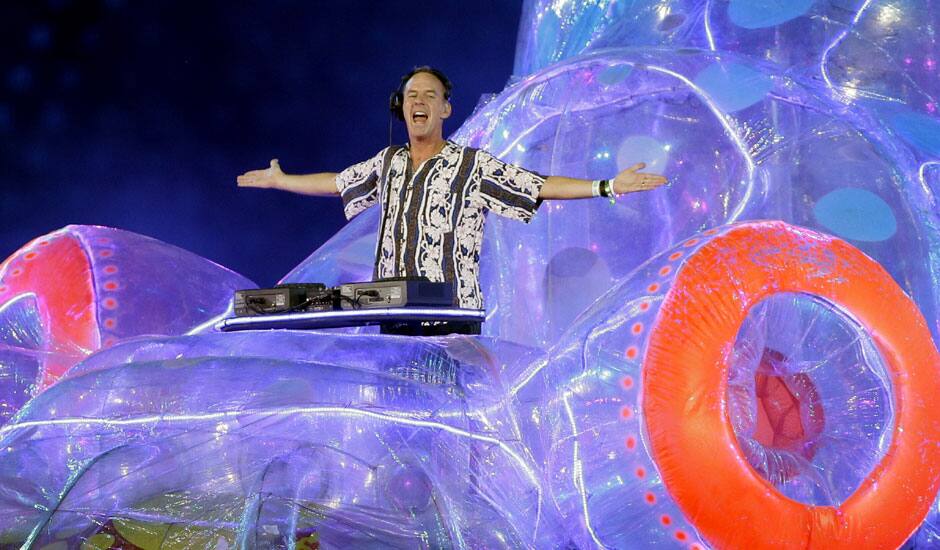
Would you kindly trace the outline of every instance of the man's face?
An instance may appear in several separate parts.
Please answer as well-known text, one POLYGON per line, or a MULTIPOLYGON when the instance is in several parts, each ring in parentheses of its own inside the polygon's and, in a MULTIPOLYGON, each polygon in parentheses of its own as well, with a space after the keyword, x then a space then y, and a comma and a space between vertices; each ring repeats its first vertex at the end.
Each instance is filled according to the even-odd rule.
POLYGON ((444 96, 444 86, 435 76, 429 73, 420 72, 411 77, 405 84, 403 95, 403 112, 410 139, 442 136, 443 120, 449 117, 451 113, 451 106, 444 96))

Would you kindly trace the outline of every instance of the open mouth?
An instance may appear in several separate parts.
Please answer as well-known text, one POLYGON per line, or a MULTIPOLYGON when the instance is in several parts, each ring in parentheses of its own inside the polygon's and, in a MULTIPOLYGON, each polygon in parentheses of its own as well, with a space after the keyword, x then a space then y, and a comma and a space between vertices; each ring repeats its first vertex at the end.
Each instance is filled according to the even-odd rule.
POLYGON ((412 116, 413 122, 417 123, 421 123, 426 122, 428 118, 427 114, 423 111, 415 111, 412 116))

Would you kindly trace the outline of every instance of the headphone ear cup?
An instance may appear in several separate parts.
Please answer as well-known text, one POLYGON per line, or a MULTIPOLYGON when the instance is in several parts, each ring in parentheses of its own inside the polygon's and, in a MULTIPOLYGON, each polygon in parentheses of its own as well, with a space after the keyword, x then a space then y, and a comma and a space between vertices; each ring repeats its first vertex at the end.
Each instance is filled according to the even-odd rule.
POLYGON ((399 91, 395 91, 391 96, 389 102, 389 107, 392 114, 394 114, 397 119, 404 121, 403 104, 403 94, 399 91))

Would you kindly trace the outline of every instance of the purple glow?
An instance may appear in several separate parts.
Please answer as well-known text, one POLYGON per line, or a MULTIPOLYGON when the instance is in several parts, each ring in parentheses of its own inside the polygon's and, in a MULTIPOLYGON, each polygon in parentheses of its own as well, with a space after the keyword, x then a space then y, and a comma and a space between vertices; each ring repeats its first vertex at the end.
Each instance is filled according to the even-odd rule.
MULTIPOLYGON (((274 330, 221 333, 215 328, 230 316, 230 293, 252 282, 202 258, 144 237, 104 228, 70 227, 47 238, 72 239, 73 258, 33 256, 45 240, 37 239, 0 266, 0 422, 0 526, 7 542, 76 547, 112 527, 124 536, 172 523, 196 546, 290 547, 314 535, 324 547, 524 548, 671 547, 679 540, 705 548, 694 517, 668 489, 648 445, 642 395, 649 336, 672 286, 703 247, 747 220, 784 220, 807 245, 833 230, 881 264, 918 305, 937 336, 939 273, 931 257, 940 245, 935 176, 924 168, 935 161, 930 115, 937 113, 936 45, 930 41, 940 22, 926 0, 897 5, 891 34, 867 24, 869 1, 849 12, 837 1, 815 1, 805 14, 769 28, 743 28, 709 0, 642 1, 623 11, 615 3, 530 0, 525 5, 516 66, 531 69, 482 106, 451 137, 542 173, 604 179, 637 161, 669 176, 669 187, 625 195, 612 207, 606 199, 547 203, 528 226, 489 215, 480 266, 487 318, 481 337, 412 338, 374 334, 374 329, 274 330), (863 196, 875 196, 897 228, 878 242, 856 241, 863 196), (838 189, 845 198, 821 210, 818 202, 838 189), (903 52, 928 52, 921 64, 903 52), (661 30, 665 11, 677 27, 661 30), (55 382, 40 392, 43 375, 55 382)), ((864 329, 833 304, 767 289, 772 298, 753 310, 736 337, 722 348, 732 369, 725 400, 743 458, 780 493, 805 504, 839 504, 887 451, 894 414, 889 381, 864 329), (758 373, 798 404, 800 427, 782 441, 769 437, 756 412, 758 373)), ((285 281, 349 282, 370 277, 378 217, 373 210, 354 220, 287 275, 285 281)), ((912 537, 922 547, 938 540, 940 517, 936 503, 912 537)), ((733 267, 717 261, 709 274, 730 277, 733 267)), ((678 346, 702 346, 692 335, 678 346)), ((736 498, 716 490, 715 502, 736 498)))

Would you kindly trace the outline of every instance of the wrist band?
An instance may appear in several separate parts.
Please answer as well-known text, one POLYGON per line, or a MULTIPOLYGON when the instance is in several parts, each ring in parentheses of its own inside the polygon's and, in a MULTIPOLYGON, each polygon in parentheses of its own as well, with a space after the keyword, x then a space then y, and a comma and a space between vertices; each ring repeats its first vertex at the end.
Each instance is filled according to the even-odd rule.
POLYGON ((601 196, 602 190, 601 192, 601 188, 602 180, 592 180, 592 196, 595 197, 601 196))
POLYGON ((612 180, 606 179, 600 182, 600 191, 601 195, 610 199, 611 204, 615 204, 616 196, 613 190, 612 180))

